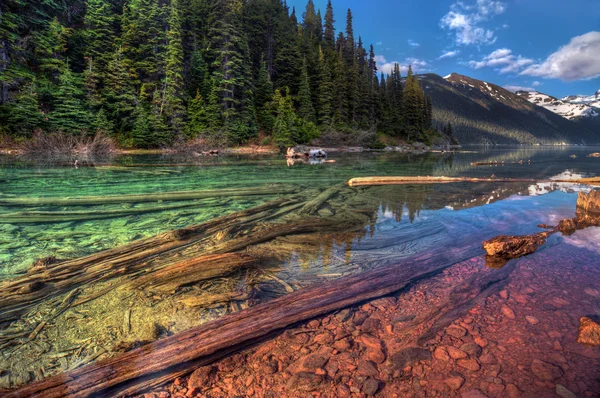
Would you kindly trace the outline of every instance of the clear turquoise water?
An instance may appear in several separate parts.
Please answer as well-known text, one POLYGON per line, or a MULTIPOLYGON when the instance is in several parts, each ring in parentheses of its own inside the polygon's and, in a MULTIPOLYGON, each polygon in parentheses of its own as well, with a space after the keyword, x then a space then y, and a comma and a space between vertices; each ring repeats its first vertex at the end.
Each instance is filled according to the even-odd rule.
MULTIPOLYGON (((432 153, 420 155, 389 153, 365 154, 331 154, 330 159, 336 163, 287 165, 285 159, 279 156, 228 156, 190 159, 177 156, 119 156, 92 164, 81 162, 79 169, 72 166, 72 159, 58 162, 45 160, 0 156, 0 198, 67 197, 142 194, 193 190, 258 187, 276 183, 294 187, 300 190, 321 189, 354 177, 380 175, 435 175, 489 177, 548 178, 565 172, 586 175, 595 175, 600 169, 600 160, 586 156, 596 149, 579 147, 490 149, 478 147, 459 153, 432 153), (505 166, 471 166, 472 162, 498 161, 506 161, 505 166)), ((121 245, 140 238, 202 222, 215 217, 252 207, 273 198, 272 195, 240 198, 226 198, 168 203, 112 204, 89 206, 0 206, 0 275, 8 276, 24 271, 36 259, 45 257, 74 258, 121 245), (111 218, 60 222, 12 222, 4 220, 2 215, 33 211, 54 212, 96 212, 148 209, 154 207, 173 207, 172 205, 186 206, 111 218)), ((404 203, 412 209, 411 220, 421 208, 442 208, 449 205, 460 206, 457 201, 469 196, 483 198, 492 187, 485 185, 460 184, 452 186, 403 189, 404 203)))

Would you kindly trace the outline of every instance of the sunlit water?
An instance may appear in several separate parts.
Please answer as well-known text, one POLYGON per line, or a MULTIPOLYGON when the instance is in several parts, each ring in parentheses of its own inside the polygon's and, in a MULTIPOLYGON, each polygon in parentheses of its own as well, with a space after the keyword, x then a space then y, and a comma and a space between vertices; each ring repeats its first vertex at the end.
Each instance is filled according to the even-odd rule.
MULTIPOLYGON (((291 188, 296 192, 319 190, 362 176, 453 176, 545 179, 599 175, 600 159, 586 157, 596 148, 538 148, 490 149, 478 147, 459 153, 437 153, 405 155, 393 153, 361 154, 330 154, 335 163, 309 164, 300 162, 290 165, 281 156, 184 158, 177 156, 118 156, 108 161, 80 162, 78 169, 72 165, 73 159, 55 162, 0 156, 0 200, 37 197, 62 198, 143 194, 196 190, 237 189, 260 187, 291 188), (504 161, 504 165, 472 166, 472 162, 489 162, 504 161)), ((455 184, 356 188, 356 200, 372 217, 361 232, 318 237, 281 246, 281 251, 257 273, 249 272, 215 282, 209 289, 235 290, 250 279, 256 278, 259 302, 319 282, 395 262, 419 253, 455 247, 466 239, 484 240, 500 234, 527 234, 541 231, 536 224, 555 224, 560 220, 574 215, 578 191, 590 188, 566 183, 556 184, 545 182, 539 184, 527 183, 455 184), (275 277, 266 278, 259 273, 275 277)), ((282 195, 218 197, 199 200, 150 203, 126 203, 85 206, 48 206, 0 205, 0 276, 9 279, 25 272, 35 260, 51 256, 61 259, 77 258, 126 244, 134 240, 204 222, 214 218, 253 207, 282 195), (57 219, 42 221, 27 218, 42 214, 51 218, 54 212, 57 219)), ((45 351, 26 346, 3 348, 0 366, 12 367, 15 375, 30 372, 30 377, 9 379, 8 385, 22 384, 42 377, 31 363, 31 359, 41 359, 50 374, 69 369, 77 359, 51 360, 43 356, 80 345, 87 354, 101 347, 107 350, 124 341, 149 341, 163 336, 154 326, 166 333, 175 333, 223 315, 233 309, 227 305, 175 310, 171 301, 148 294, 144 301, 126 292, 116 292, 86 304, 44 331, 52 347, 45 351), (123 323, 123 308, 132 308, 132 329, 128 337, 117 331, 123 323)), ((546 246, 563 245, 567 251, 597 244, 597 233, 583 232, 570 237, 553 236, 546 246)), ((22 321, 35 324, 37 318, 30 316, 22 321)))

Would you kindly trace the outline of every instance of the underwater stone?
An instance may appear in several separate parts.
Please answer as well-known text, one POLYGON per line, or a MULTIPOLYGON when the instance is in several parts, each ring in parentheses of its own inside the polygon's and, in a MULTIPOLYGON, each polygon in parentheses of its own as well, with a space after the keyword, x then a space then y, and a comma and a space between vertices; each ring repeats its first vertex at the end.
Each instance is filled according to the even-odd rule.
POLYGON ((597 347, 600 346, 600 324, 596 321, 588 317, 583 316, 580 320, 579 334, 577 341, 582 344, 589 346, 597 347))

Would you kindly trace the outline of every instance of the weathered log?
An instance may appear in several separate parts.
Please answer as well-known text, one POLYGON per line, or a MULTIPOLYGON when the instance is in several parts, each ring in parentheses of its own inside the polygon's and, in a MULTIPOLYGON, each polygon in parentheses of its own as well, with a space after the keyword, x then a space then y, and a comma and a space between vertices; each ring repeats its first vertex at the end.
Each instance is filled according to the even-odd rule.
POLYGON ((335 185, 325 190, 304 205, 300 211, 300 214, 312 214, 316 212, 325 202, 337 194, 343 189, 343 185, 335 185))
MULTIPOLYGON (((298 202, 293 199, 279 199, 244 211, 217 218, 201 224, 176 231, 161 234, 150 238, 139 240, 123 246, 78 259, 37 266, 30 269, 28 273, 13 279, 0 282, 0 323, 16 319, 21 314, 41 301, 64 294, 80 286, 93 282, 99 282, 145 270, 157 270, 174 262, 171 258, 176 250, 181 250, 194 246, 188 256, 197 256, 203 254, 207 242, 216 234, 225 229, 241 229, 282 210, 298 202)), ((236 248, 243 248, 244 242, 234 242, 236 248)), ((222 253, 228 251, 226 245, 222 245, 222 253)), ((250 244, 254 241, 250 239, 246 242, 250 244)))
POLYGON ((11 224, 24 223, 46 223, 61 222, 82 221, 104 219, 135 215, 179 209, 199 207, 206 208, 210 207, 221 206, 224 202, 214 202, 210 203, 202 202, 189 203, 164 206, 155 206, 140 208, 135 208, 112 210, 90 211, 58 211, 54 212, 50 211, 31 211, 12 213, 2 215, 2 222, 11 224))
POLYGON ((496 183, 557 183, 561 182, 574 183, 593 185, 600 185, 600 177, 587 178, 568 180, 546 180, 524 179, 502 178, 485 178, 463 177, 429 176, 392 176, 384 177, 364 177, 354 178, 348 181, 348 185, 353 187, 375 185, 392 185, 415 184, 450 183, 466 182, 473 183, 491 182, 496 183))
POLYGON ((452 265, 482 253, 474 237, 469 237, 469 242, 456 242, 460 245, 450 250, 423 253, 404 260, 395 265, 378 268, 361 274, 339 279, 295 292, 164 339, 152 343, 117 357, 110 358, 21 388, 3 395, 8 398, 35 397, 81 397, 93 395, 106 396, 119 396, 125 394, 134 394, 156 385, 157 381, 164 382, 197 368, 293 324, 325 314, 397 291, 418 279, 437 273, 452 265))
POLYGON ((66 198, 60 197, 0 198, 0 205, 7 206, 70 206, 136 203, 166 201, 180 201, 202 199, 217 197, 234 197, 257 196, 265 196, 281 194, 291 194, 296 192, 296 188, 286 187, 266 186, 268 187, 250 188, 238 188, 211 190, 187 191, 172 192, 145 194, 104 196, 70 197, 66 198))
POLYGON ((205 280, 228 275, 235 271, 251 265, 255 263, 255 259, 248 255, 236 253, 229 253, 227 254, 209 255, 182 261, 166 267, 158 271, 147 274, 135 280, 131 284, 136 287, 164 293, 173 292, 179 287, 196 283, 205 280))

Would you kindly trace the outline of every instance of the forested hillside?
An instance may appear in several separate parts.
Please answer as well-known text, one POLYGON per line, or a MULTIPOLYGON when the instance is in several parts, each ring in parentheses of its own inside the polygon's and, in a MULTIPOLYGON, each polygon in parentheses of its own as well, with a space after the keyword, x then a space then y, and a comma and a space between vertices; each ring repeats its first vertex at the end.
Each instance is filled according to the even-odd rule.
POLYGON ((432 103, 426 99, 417 79, 409 72, 404 83, 398 64, 390 76, 378 75, 373 46, 367 48, 359 35, 354 32, 352 11, 344 10, 346 30, 336 33, 334 26, 336 16, 330 2, 323 15, 310 0, 300 16, 279 0, 3 0, 0 4, 0 132, 17 138, 29 137, 36 131, 89 135, 101 132, 114 138, 120 145, 130 147, 161 147, 183 138, 225 136, 231 144, 243 143, 263 135, 270 136, 275 144, 283 146, 306 142, 327 131, 340 131, 352 134, 361 130, 377 131, 409 141, 429 142, 438 133, 431 129, 432 103))
POLYGON ((445 78, 432 74, 420 75, 419 79, 426 93, 433 98, 435 105, 433 112, 433 125, 444 126, 451 122, 455 135, 461 143, 486 144, 534 144, 551 145, 564 143, 593 145, 600 143, 600 130, 591 128, 566 119, 542 107, 536 106, 520 96, 493 84, 454 73, 445 78))

